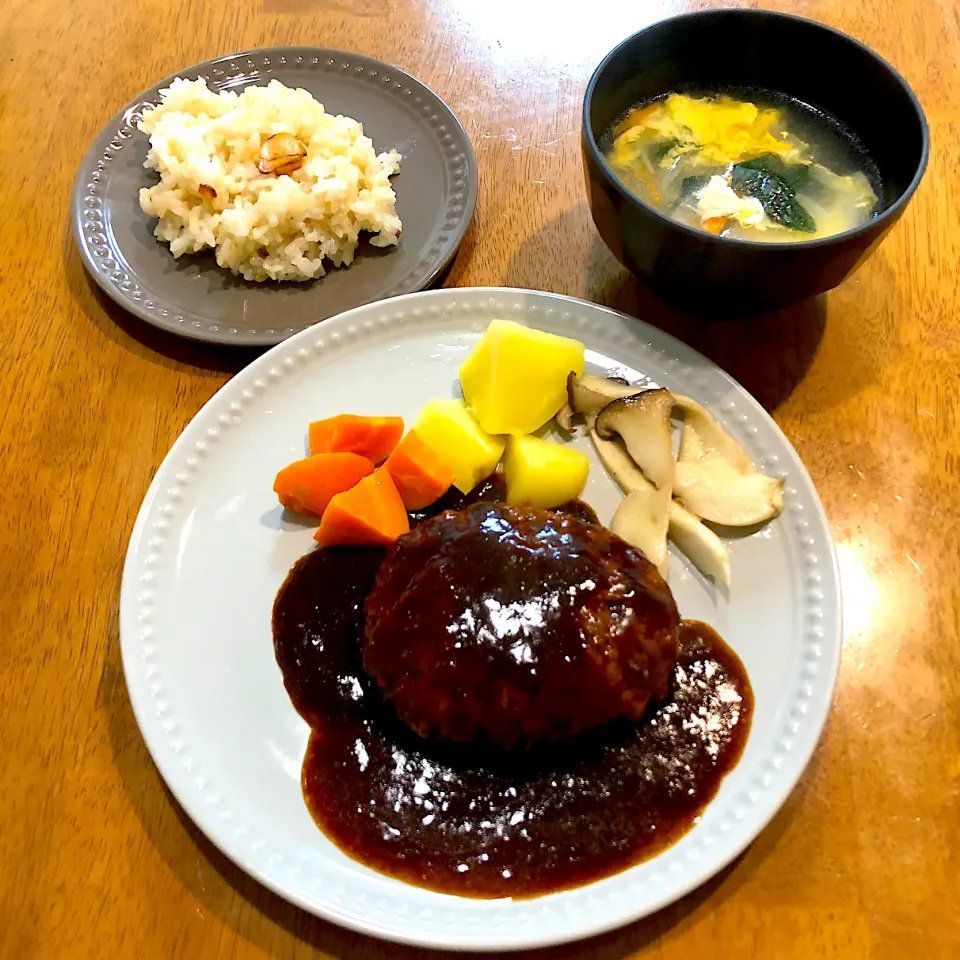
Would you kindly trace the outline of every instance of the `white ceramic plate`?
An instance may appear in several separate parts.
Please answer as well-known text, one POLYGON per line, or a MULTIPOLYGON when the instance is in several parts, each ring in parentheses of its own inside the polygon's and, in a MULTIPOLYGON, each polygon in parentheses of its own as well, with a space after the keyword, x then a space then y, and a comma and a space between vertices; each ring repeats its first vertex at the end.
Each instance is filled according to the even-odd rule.
MULTIPOLYGON (((803 771, 820 734, 831 701, 841 644, 839 586, 831 536, 812 483, 793 449, 763 409, 721 370, 686 346, 639 321, 589 303, 537 292, 492 288, 435 290, 363 306, 303 331, 269 351, 230 381, 196 416, 166 457, 144 501, 129 546, 122 587, 121 632, 124 668, 134 710, 157 767, 188 814, 221 850, 265 886, 316 914, 355 930, 398 941, 460 949, 504 950, 557 943, 599 933, 653 912, 695 888, 744 850, 777 811, 803 771), (763 471, 786 475, 784 515, 760 532, 732 542, 733 583, 728 598, 719 593, 678 553, 671 554, 669 581, 683 615, 711 622, 744 660, 755 691, 755 715, 745 752, 696 827, 661 856, 592 885, 531 900, 470 900, 433 893, 379 875, 342 854, 315 826, 301 798, 299 773, 309 730, 288 701, 273 654, 270 618, 274 595, 294 561, 312 547, 311 528, 286 523, 271 488, 277 468, 304 454, 306 422, 342 412, 400 414, 411 420, 426 400, 455 391, 457 366, 491 318, 507 317, 584 340, 591 370, 653 381, 698 399, 745 445, 763 471)), ((596 460, 584 496, 608 522, 620 495, 596 460)))

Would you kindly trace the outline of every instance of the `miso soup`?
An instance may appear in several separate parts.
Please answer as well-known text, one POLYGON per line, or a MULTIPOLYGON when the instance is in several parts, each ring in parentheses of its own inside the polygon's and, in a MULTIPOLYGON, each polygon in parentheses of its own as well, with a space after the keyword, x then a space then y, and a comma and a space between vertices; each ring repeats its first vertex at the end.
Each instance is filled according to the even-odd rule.
POLYGON ((655 208, 681 223, 724 237, 767 242, 802 241, 834 235, 863 224, 878 214, 879 175, 874 164, 853 136, 835 120, 804 105, 766 93, 742 99, 726 94, 692 95, 674 93, 631 109, 609 132, 602 145, 609 164, 630 191, 655 208))

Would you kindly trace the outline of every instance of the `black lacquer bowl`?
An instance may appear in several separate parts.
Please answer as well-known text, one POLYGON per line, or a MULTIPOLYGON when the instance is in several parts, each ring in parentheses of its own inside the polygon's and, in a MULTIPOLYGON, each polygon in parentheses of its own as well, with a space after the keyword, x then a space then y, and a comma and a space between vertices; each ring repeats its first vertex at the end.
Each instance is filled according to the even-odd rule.
POLYGON ((607 55, 589 81, 583 107, 582 146, 589 204, 600 235, 620 261, 668 300, 696 311, 723 314, 754 312, 799 302, 837 286, 866 259, 904 211, 925 172, 929 150, 928 126, 917 97, 893 67, 860 42, 821 24, 793 16, 759 10, 729 9, 694 13, 663 20, 629 37, 607 55), (881 184, 878 214, 860 227, 831 237, 788 243, 768 243, 717 237, 676 222, 633 195, 605 161, 599 142, 614 122, 632 105, 675 91, 701 91, 731 88, 764 88, 795 99, 834 116, 858 138, 878 168, 881 184))

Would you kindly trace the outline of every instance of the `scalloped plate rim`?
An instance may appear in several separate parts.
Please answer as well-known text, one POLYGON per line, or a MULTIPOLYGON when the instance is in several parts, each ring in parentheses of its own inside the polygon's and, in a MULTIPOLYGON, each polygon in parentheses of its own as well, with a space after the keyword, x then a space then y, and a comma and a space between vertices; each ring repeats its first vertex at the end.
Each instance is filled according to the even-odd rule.
MULTIPOLYGON (((111 140, 124 125, 126 116, 152 91, 168 85, 175 79, 197 71, 255 56, 287 56, 294 52, 299 56, 329 56, 358 59, 381 66, 422 88, 447 115, 458 135, 457 139, 464 155, 466 171, 463 189, 464 203, 456 226, 442 250, 417 282, 414 290, 398 294, 387 291, 376 299, 389 299, 428 289, 453 262, 472 222, 478 197, 478 164, 471 140, 458 116, 445 100, 423 81, 398 66, 366 54, 334 48, 307 46, 272 46, 230 53, 184 67, 147 87, 115 113, 97 133, 84 153, 76 173, 70 195, 70 217, 73 240, 86 273, 104 295, 125 311, 156 328, 193 341, 240 347, 271 347, 316 323, 340 314, 319 318, 292 332, 278 330, 268 333, 261 330, 229 332, 215 332, 176 324, 129 296, 101 270, 83 233, 85 191, 99 159, 111 140)), ((127 263, 122 246, 113 239, 107 244, 114 256, 127 263)), ((169 257, 169 250, 158 245, 158 255, 169 257)), ((404 283, 402 277, 393 287, 404 283)), ((370 301, 356 306, 368 306, 370 301)), ((407 274, 415 272, 415 265, 407 274)))

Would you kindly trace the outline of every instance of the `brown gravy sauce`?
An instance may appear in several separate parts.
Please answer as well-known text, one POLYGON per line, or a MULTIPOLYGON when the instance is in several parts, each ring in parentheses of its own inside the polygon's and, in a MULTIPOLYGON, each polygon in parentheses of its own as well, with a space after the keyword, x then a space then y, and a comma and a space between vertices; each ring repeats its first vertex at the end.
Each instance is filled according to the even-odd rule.
MULTIPOLYGON (((368 548, 318 548, 297 562, 278 593, 273 618, 275 652, 293 705, 313 729, 302 766, 302 786, 308 809, 323 832, 344 851, 362 863, 401 880, 446 893, 479 897, 531 897, 595 881, 653 856, 687 833, 740 757, 749 732, 753 706, 752 689, 740 659, 709 626, 692 620, 682 623, 680 654, 668 700, 652 709, 641 724, 617 722, 564 743, 515 752, 421 739, 398 719, 361 666, 363 604, 385 552, 368 548)), ((477 492, 470 500, 498 499, 496 489, 477 492)), ((466 498, 456 497, 441 508, 462 506, 466 498)))

